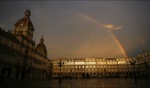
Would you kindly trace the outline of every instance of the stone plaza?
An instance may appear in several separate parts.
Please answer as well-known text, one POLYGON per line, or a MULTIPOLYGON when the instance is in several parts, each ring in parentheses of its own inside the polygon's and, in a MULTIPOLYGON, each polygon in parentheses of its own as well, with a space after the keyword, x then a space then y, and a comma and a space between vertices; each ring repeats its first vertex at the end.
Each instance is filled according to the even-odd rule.
POLYGON ((40 80, 25 81, 13 82, 15 81, 11 82, 2 82, 0 83, 1 87, 2 88, 150 88, 150 81, 149 79, 145 80, 146 79, 141 79, 136 82, 135 83, 134 79, 122 79, 124 78, 118 79, 100 79, 92 78, 90 79, 62 79, 61 84, 59 84, 59 80, 58 79, 54 79, 40 80))

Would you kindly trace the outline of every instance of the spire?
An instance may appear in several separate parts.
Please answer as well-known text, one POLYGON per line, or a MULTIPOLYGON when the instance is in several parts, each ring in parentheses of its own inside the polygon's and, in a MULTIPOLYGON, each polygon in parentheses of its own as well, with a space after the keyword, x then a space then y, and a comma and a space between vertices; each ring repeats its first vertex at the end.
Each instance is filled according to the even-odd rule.
POLYGON ((28 9, 24 12, 25 16, 29 17, 30 15, 31 17, 30 9, 28 9))
POLYGON ((43 35, 42 36, 40 40, 42 42, 44 42, 43 35))
POLYGON ((40 40, 40 41, 39 45, 38 43, 35 49, 36 51, 41 53, 43 55, 47 57, 47 50, 45 45, 44 42, 43 35, 40 40))

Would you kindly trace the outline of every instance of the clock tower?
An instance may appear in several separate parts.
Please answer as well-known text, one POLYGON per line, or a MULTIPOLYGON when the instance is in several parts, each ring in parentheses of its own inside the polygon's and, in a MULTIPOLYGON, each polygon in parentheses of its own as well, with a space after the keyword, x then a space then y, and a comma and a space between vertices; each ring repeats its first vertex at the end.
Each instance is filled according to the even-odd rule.
POLYGON ((34 27, 30 19, 31 13, 29 9, 27 9, 24 13, 24 17, 18 20, 14 25, 13 35, 15 35, 21 42, 23 39, 26 40, 26 43, 32 43, 33 41, 33 37, 34 27))

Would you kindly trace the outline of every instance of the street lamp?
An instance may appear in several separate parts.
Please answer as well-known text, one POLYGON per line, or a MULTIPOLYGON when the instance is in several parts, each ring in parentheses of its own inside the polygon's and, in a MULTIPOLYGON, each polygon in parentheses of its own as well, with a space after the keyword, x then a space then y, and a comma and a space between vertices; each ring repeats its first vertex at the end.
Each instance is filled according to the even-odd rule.
POLYGON ((59 84, 61 84, 61 68, 64 64, 65 63, 60 60, 61 61, 57 63, 60 68, 60 72, 59 79, 59 84))
POLYGON ((70 78, 72 78, 72 68, 70 71, 71 75, 70 73, 70 78))
POLYGON ((106 69, 104 67, 104 76, 106 80, 106 69))
POLYGON ((129 61, 132 66, 133 66, 134 78, 135 82, 137 82, 136 74, 135 71, 135 67, 134 67, 136 63, 136 61, 132 59, 129 61))

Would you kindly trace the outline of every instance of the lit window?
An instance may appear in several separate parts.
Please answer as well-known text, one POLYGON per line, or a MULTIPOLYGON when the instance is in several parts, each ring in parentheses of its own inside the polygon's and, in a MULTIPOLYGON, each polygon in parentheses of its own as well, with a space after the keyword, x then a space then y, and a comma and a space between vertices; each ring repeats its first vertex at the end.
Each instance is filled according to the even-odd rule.
POLYGON ((81 67, 84 68, 84 66, 81 67))
POLYGON ((88 66, 85 67, 88 68, 88 66))
POLYGON ((80 69, 80 66, 79 67, 80 69))

